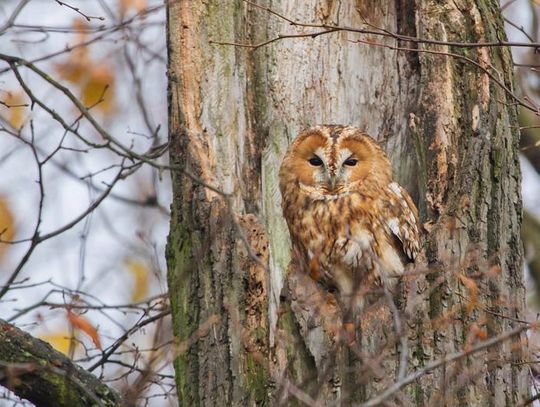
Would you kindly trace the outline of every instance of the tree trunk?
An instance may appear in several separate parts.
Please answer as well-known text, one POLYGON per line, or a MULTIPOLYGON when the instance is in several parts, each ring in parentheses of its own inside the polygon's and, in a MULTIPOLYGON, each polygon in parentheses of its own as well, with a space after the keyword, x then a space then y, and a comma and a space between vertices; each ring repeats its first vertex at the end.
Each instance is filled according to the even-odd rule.
MULTIPOLYGON (((528 396, 528 380, 523 362, 528 358, 525 333, 520 329, 525 297, 522 275, 520 172, 517 156, 519 134, 511 96, 490 79, 487 70, 508 89, 513 89, 511 55, 505 47, 452 47, 342 31, 312 37, 283 39, 256 49, 212 43, 218 41, 255 44, 280 35, 320 31, 324 29, 295 27, 276 15, 242 0, 171 2, 168 8, 170 134, 174 197, 168 249, 169 283, 175 334, 180 342, 175 364, 179 397, 182 405, 242 405, 288 403, 294 399, 319 404, 362 402, 377 406, 385 400, 402 405, 514 405, 528 396), (378 140, 390 156, 397 179, 409 190, 426 225, 423 271, 406 278, 397 302, 399 314, 387 305, 365 316, 359 339, 361 356, 339 351, 325 326, 333 311, 325 318, 305 301, 309 294, 324 295, 312 282, 296 272, 290 261, 288 232, 281 213, 277 174, 286 146, 303 127, 323 123, 351 124, 364 129, 378 140), (397 334, 393 324, 402 321, 402 335, 397 334), (472 353, 449 360, 464 350, 472 353), (474 60, 473 64, 448 52, 474 60)), ((332 1, 258 0, 257 4, 299 22, 368 28, 364 22, 399 35, 454 42, 490 42, 506 38, 498 5, 495 1, 332 1)))

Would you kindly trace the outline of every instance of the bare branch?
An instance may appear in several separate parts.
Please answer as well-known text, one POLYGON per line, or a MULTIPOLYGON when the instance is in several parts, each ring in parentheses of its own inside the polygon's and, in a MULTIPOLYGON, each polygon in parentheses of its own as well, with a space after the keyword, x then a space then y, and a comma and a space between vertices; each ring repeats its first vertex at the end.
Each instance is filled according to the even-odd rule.
POLYGON ((0 34, 4 33, 7 30, 12 27, 15 21, 18 16, 22 11, 30 2, 32 0, 21 0, 15 8, 10 16, 6 21, 0 28, 0 34))

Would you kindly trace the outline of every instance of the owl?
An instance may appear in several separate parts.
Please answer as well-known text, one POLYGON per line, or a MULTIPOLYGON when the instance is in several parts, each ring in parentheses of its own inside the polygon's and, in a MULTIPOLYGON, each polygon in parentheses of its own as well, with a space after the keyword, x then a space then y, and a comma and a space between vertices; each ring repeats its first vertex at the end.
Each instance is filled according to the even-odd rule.
POLYGON ((420 247, 418 212, 408 193, 392 178, 392 167, 386 155, 375 140, 357 128, 337 125, 322 125, 303 130, 290 146, 283 160, 279 174, 283 214, 289 228, 295 259, 301 269, 335 295, 343 315, 344 325, 354 330, 355 321, 368 297, 375 291, 395 285, 396 277, 402 275, 407 264, 415 261, 420 247))

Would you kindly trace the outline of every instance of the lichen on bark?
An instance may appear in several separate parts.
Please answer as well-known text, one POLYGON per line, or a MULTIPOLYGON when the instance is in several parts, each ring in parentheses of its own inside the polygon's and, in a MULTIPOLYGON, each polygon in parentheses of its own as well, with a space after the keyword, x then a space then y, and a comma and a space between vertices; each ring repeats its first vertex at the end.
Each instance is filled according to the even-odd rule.
MULTIPOLYGON (((227 0, 223 2, 170 3, 168 17, 170 97, 171 162, 182 170, 173 173, 174 197, 168 255, 170 292, 176 335, 189 345, 176 363, 179 392, 182 403, 213 404, 271 403, 269 396, 295 398, 286 385, 294 384, 309 396, 343 403, 360 402, 379 396, 395 379, 402 347, 393 333, 392 313, 382 308, 366 320, 359 340, 367 356, 380 358, 380 372, 367 372, 356 359, 353 374, 345 376, 347 355, 336 352, 334 339, 324 320, 297 300, 310 283, 294 284, 294 270, 287 275, 289 240, 281 213, 277 174, 279 162, 290 140, 304 127, 320 123, 339 123, 359 126, 378 139, 391 158, 398 179, 410 192, 420 209, 427 229, 424 249, 425 267, 415 276, 404 280, 398 304, 407 325, 408 352, 407 374, 476 342, 511 330, 522 316, 524 297, 521 271, 522 251, 519 233, 521 214, 516 116, 509 95, 489 78, 485 70, 492 70, 508 89, 513 89, 510 51, 500 47, 462 47, 340 32, 308 38, 285 39, 256 50, 211 43, 222 40, 239 43, 259 42, 281 33, 296 33, 303 30, 241 0, 227 0), (244 307, 261 309, 246 297, 245 283, 251 268, 242 257, 235 220, 252 212, 265 224, 270 247, 267 274, 267 314, 257 311, 255 322, 244 307), (264 362, 247 349, 239 331, 268 337, 255 345, 264 362), (214 313, 221 318, 202 337, 201 326, 214 313), (328 375, 323 362, 332 359, 342 366, 328 375), (227 196, 211 190, 198 181, 222 190, 227 196), (475 66, 462 57, 478 62, 475 66)), ((432 40, 460 42, 487 42, 504 38, 502 18, 496 2, 465 0, 450 2, 396 0, 379 2, 294 1, 285 0, 257 2, 297 21, 360 27, 367 21, 390 32, 432 40)), ((423 376, 392 396, 419 406, 444 401, 450 405, 512 405, 528 396, 528 382, 522 361, 528 357, 523 335, 423 376)))
POLYGON ((120 406, 122 401, 116 392, 90 373, 78 366, 66 356, 55 350, 47 343, 30 335, 5 321, 0 320, 0 381, 0 385, 11 390, 19 397, 30 401, 39 407, 72 407, 100 405, 104 407, 120 406))

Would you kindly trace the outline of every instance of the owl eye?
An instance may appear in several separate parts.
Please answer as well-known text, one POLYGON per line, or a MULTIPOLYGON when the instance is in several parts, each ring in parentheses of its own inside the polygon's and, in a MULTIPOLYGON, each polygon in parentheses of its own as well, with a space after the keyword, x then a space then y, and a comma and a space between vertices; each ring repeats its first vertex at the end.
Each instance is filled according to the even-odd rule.
POLYGON ((348 159, 344 162, 345 165, 350 166, 355 166, 359 160, 350 158, 348 159))
POLYGON ((323 161, 318 157, 316 156, 308 160, 309 163, 314 166, 321 166, 323 165, 323 161))

